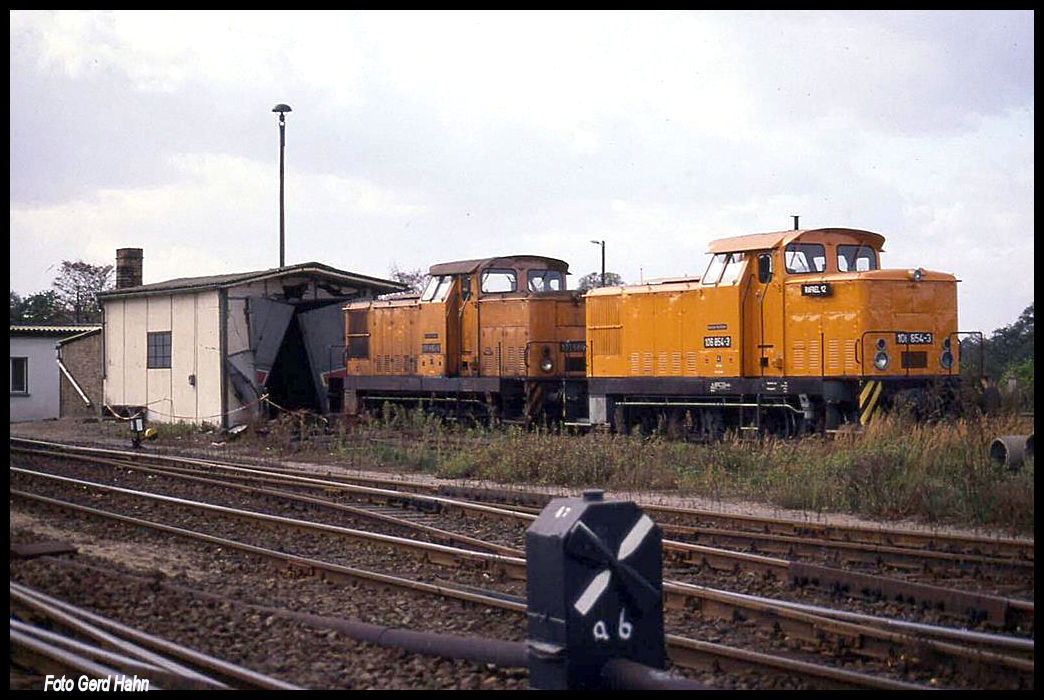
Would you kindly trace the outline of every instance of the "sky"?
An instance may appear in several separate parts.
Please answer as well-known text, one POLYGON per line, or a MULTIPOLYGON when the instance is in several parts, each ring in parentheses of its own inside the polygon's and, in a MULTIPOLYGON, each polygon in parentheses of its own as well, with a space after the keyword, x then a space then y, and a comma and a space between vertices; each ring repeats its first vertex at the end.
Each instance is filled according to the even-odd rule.
POLYGON ((837 226, 870 230, 886 236, 883 267, 936 269, 959 277, 959 328, 989 332, 1014 322, 1033 299, 1034 12, 1030 11, 859 11, 315 12, 12 11, 10 15, 10 288, 23 296, 49 289, 63 259, 114 265, 118 247, 144 249, 144 282, 273 268, 279 265, 279 130, 275 104, 287 103, 285 163, 285 264, 314 261, 376 278, 448 261, 516 254, 546 255, 570 263, 571 285, 600 267, 604 239, 607 269, 630 282, 704 272, 707 244, 716 238, 790 229, 797 214, 802 228, 837 226))

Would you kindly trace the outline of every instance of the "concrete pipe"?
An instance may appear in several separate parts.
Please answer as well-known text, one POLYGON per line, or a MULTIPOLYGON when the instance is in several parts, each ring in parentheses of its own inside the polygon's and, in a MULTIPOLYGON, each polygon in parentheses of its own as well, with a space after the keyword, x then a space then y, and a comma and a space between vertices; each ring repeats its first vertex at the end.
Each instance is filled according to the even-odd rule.
POLYGON ((1029 436, 1010 435, 996 437, 991 444, 989 453, 992 461, 999 466, 1003 466, 1009 470, 1014 472, 1020 469, 1024 461, 1027 443, 1029 436))

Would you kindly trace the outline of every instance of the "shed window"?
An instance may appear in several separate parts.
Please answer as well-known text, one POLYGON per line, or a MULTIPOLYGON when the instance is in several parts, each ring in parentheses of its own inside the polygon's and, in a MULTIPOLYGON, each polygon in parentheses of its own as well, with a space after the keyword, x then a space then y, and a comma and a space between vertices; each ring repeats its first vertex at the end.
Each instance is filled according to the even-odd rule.
POLYGON ((147 368, 171 368, 171 331, 166 332, 155 332, 147 334, 147 368))
POLYGON ((10 394, 28 394, 28 357, 10 357, 10 394))

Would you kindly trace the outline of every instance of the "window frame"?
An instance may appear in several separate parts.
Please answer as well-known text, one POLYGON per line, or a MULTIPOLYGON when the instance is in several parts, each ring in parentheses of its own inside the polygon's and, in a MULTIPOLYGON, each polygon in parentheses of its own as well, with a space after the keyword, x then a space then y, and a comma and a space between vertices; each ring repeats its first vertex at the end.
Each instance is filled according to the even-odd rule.
POLYGON ((835 253, 837 268, 838 272, 865 272, 879 269, 879 264, 877 251, 871 247, 864 244, 837 244, 835 253), (842 249, 855 249, 852 258, 856 263, 855 269, 842 269, 842 260, 847 267, 848 256, 842 254, 842 249), (863 251, 869 252, 871 264, 867 270, 862 270, 858 269, 858 262, 860 255, 863 251))
POLYGON ((515 269, 509 268, 491 268, 484 269, 480 275, 480 290, 481 294, 501 294, 514 293, 518 291, 518 273, 515 269), (488 277, 493 274, 500 275, 509 275, 511 280, 511 288, 504 290, 488 290, 486 285, 488 277))
POLYGON ((172 365, 172 331, 158 331, 156 332, 147 332, 147 341, 146 346, 147 358, 146 369, 170 369, 172 365), (165 343, 161 342, 165 337, 165 343), (165 360, 166 364, 161 364, 165 360))
POLYGON ((717 253, 713 255, 708 263, 706 270, 701 280, 701 284, 708 287, 723 286, 734 286, 742 276, 748 257, 744 251, 735 251, 726 253, 717 253), (713 278, 707 274, 713 272, 713 278))
POLYGON ((541 293, 565 291, 565 277, 560 270, 543 269, 539 270, 528 270, 526 275, 527 279, 527 290, 533 293, 541 293), (535 289, 533 285, 535 280, 540 280, 545 287, 544 289, 535 289), (558 285, 557 289, 551 288, 549 281, 558 285))
POLYGON ((369 309, 354 309, 347 311, 347 321, 345 356, 347 360, 370 360, 369 327, 369 309))
POLYGON ((825 244, 816 242, 791 242, 783 250, 784 262, 784 268, 787 274, 797 275, 810 274, 824 274, 827 270, 827 256, 825 244), (792 269, 792 256, 800 253, 803 257, 805 262, 810 264, 808 269, 804 270, 792 269), (817 267, 815 263, 816 259, 821 259, 821 265, 817 267), (818 248, 818 255, 813 253, 818 248))
POLYGON ((453 275, 442 275, 432 277, 422 295, 420 301, 425 302, 440 303, 446 301, 453 282, 453 275))
POLYGON ((24 396, 29 394, 29 358, 26 356, 10 356, 10 382, 9 386, 11 395, 24 396), (22 384, 22 388, 16 390, 14 383, 15 367, 17 363, 23 366, 22 384))

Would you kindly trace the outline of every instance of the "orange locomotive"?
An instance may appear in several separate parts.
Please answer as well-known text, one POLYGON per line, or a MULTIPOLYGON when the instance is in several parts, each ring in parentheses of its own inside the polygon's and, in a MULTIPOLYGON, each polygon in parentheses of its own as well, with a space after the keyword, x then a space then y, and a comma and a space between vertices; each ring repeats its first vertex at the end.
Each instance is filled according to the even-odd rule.
POLYGON ((882 235, 843 227, 758 234, 720 239, 710 243, 711 262, 702 278, 590 290, 585 296, 566 290, 567 263, 549 257, 515 256, 433 265, 430 284, 419 298, 351 302, 346 307, 345 411, 351 414, 386 401, 422 403, 444 413, 476 412, 497 419, 529 421, 540 416, 585 425, 610 425, 616 430, 663 425, 670 432, 715 437, 727 429, 760 430, 789 434, 811 430, 833 430, 845 423, 865 423, 876 410, 901 395, 920 396, 930 387, 955 388, 958 376, 957 281, 953 275, 916 269, 881 270, 882 235))
POLYGON ((529 421, 544 414, 553 417, 574 416, 585 409, 584 308, 579 292, 566 291, 567 263, 541 256, 511 256, 432 265, 429 285, 419 297, 358 302, 346 304, 346 368, 344 382, 346 412, 352 414, 383 402, 423 404, 443 414, 477 413, 498 420, 529 421))
POLYGON ((700 280, 592 290, 587 296, 588 384, 591 422, 611 424, 618 429, 664 422, 670 430, 713 436, 728 428, 792 433, 810 429, 835 429, 845 422, 866 422, 876 409, 899 394, 923 392, 931 384, 955 385, 958 373, 957 280, 952 274, 920 270, 884 270, 879 266, 884 237, 872 232, 843 228, 786 231, 721 239, 710 243, 711 262, 700 280))

